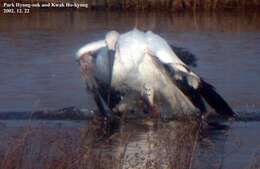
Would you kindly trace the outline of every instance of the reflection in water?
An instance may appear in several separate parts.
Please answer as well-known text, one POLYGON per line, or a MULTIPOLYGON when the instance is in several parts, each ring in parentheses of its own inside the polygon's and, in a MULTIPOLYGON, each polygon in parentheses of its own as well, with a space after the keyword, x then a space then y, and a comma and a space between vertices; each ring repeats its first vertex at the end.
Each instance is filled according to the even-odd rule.
POLYGON ((121 167, 118 168, 141 168, 152 168, 156 169, 161 168, 180 168, 178 169, 197 168, 206 169, 210 168, 214 169, 223 168, 227 169, 232 168, 243 169, 249 166, 255 165, 259 167, 260 163, 258 162, 260 149, 259 148, 259 137, 252 140, 252 135, 257 134, 259 122, 250 124, 245 128, 245 123, 240 123, 238 122, 226 124, 220 128, 202 127, 200 129, 197 123, 189 121, 182 122, 174 121, 167 123, 163 123, 146 120, 130 120, 121 127, 120 130, 110 137, 109 143, 100 142, 95 144, 100 146, 101 146, 100 155, 108 151, 112 153, 112 159, 118 162, 121 167), (248 131, 252 131, 250 133, 240 132, 242 130, 248 131), (104 146, 109 146, 109 149, 104 149, 104 146))
POLYGON ((83 122, 69 122, 55 121, 51 122, 45 121, 32 122, 30 127, 26 127, 27 121, 20 121, 18 126, 16 125, 17 121, 0 121, 0 129, 4 132, 0 136, 0 165, 4 169, 6 165, 15 166, 19 165, 19 168, 28 168, 28 166, 40 168, 47 164, 51 168, 59 166, 63 166, 63 168, 79 167, 86 168, 141 168, 155 169, 162 168, 174 168, 185 169, 190 168, 215 169, 221 168, 226 169, 233 168, 242 169, 255 165, 259 167, 259 144, 260 140, 257 136, 259 128, 259 122, 252 122, 248 123, 240 122, 229 123, 230 127, 220 129, 203 127, 198 133, 198 125, 194 122, 189 121, 183 122, 174 121, 166 123, 157 122, 147 119, 142 120, 138 119, 130 119, 126 122, 122 123, 121 127, 108 138, 101 138, 96 134, 101 133, 96 121, 89 122, 86 128, 83 122), (22 165, 16 162, 22 160, 22 165))
MULTIPOLYGON (((163 168, 167 169, 174 168, 182 169, 193 168, 219 168, 222 162, 223 162, 221 158, 224 151, 225 142, 227 137, 221 140, 215 139, 218 137, 220 138, 228 132, 227 128, 221 130, 216 128, 210 129, 206 127, 201 127, 194 121, 172 121, 168 123, 163 123, 149 119, 132 119, 122 123, 117 132, 115 132, 107 139, 103 139, 106 141, 96 142, 95 139, 91 141, 91 135, 88 131, 85 137, 89 150, 90 148, 95 146, 94 154, 101 156, 100 161, 104 161, 104 159, 109 158, 113 159, 112 163, 103 165, 112 169, 112 166, 119 166, 118 168, 132 169, 141 168, 154 169, 163 168), (213 164, 217 161, 221 161, 219 165, 213 164), (107 156, 103 154, 110 154, 107 156)), ((93 156, 93 154, 89 155, 87 156, 93 156)), ((93 129, 93 126, 89 128, 93 129)), ((92 164, 94 169, 94 164, 92 164)))
MULTIPOLYGON (((125 148, 124 161, 124 168, 155 168, 174 168, 185 169, 190 168, 193 164, 198 142, 199 136, 198 125, 193 122, 181 122, 173 121, 169 123, 163 123, 151 121, 146 121, 147 125, 142 122, 135 121, 133 124, 129 123, 125 125, 122 132, 129 133, 129 138, 127 144, 125 148)), ((119 152, 123 149, 119 146, 117 148, 119 152)))

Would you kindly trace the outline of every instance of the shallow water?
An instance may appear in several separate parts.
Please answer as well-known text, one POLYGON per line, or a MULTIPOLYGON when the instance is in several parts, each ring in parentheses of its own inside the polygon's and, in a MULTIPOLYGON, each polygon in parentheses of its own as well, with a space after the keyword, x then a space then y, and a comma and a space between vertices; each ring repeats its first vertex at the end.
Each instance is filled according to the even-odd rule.
POLYGON ((0 63, 1 80, 0 87, 0 112, 13 111, 29 111, 51 109, 74 106, 81 108, 93 108, 93 103, 88 94, 85 93, 83 84, 80 78, 78 67, 74 60, 74 56, 77 49, 86 43, 94 40, 101 39, 108 30, 115 29, 121 32, 124 32, 136 26, 142 30, 150 29, 162 36, 174 45, 184 47, 197 56, 199 60, 198 65, 194 70, 208 81, 215 85, 217 89, 236 110, 260 110, 260 45, 260 19, 259 14, 255 13, 241 14, 228 13, 214 14, 199 14, 195 15, 185 14, 143 13, 89 12, 79 11, 64 11, 34 11, 29 15, 0 15, 0 48, 1 52, 0 63))

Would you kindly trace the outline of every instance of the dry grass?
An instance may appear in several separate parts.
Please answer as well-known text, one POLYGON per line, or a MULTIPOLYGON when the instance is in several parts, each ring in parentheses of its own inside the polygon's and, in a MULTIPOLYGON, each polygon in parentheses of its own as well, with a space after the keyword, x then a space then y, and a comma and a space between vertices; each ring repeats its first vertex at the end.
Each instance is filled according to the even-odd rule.
POLYGON ((84 129, 61 129, 53 131, 55 129, 45 127, 35 128, 26 128, 16 136, 9 140, 8 145, 3 152, 0 152, 0 168, 9 169, 88 169, 122 169, 139 168, 154 169, 167 168, 186 169, 191 167, 198 137, 198 125, 193 122, 173 122, 167 124, 150 120, 144 123, 129 122, 122 124, 117 132, 110 136, 105 136, 107 132, 100 128, 100 119, 95 119, 84 129), (140 134, 146 138, 140 143, 134 141, 140 134))
MULTIPOLYGON (((245 8, 254 8, 260 5, 260 1, 256 0, 257 1, 234 0, 220 0, 222 1, 216 0, 199 0, 201 1, 193 0, 162 0, 158 1, 154 0, 150 1, 146 0, 132 1, 128 0, 130 1, 123 1, 121 5, 122 9, 152 9, 150 8, 157 9, 167 9, 171 11, 202 11, 200 10, 212 11, 222 9, 231 9, 240 8, 238 9, 245 8)), ((114 5, 109 5, 112 6, 114 5)))

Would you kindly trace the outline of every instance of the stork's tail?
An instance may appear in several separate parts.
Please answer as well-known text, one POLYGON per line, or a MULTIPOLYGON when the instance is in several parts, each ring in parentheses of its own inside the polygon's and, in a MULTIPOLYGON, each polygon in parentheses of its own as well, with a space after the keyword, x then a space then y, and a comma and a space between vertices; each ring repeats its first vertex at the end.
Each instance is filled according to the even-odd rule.
POLYGON ((199 89, 199 92, 211 107, 218 113, 224 116, 231 117, 233 117, 237 115, 228 104, 215 90, 213 86, 201 79, 200 85, 198 91, 199 89))

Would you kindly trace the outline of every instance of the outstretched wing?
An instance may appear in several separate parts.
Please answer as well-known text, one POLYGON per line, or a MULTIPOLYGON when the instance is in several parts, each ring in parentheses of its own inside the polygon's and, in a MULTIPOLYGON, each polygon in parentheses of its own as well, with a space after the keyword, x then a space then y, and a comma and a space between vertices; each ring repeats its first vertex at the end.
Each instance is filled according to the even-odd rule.
POLYGON ((200 115, 199 114, 200 111, 191 101, 173 80, 170 73, 169 72, 165 67, 163 63, 155 56, 149 53, 146 53, 145 58, 146 62, 147 63, 143 65, 144 68, 140 67, 140 69, 144 72, 148 72, 147 75, 150 79, 153 79, 151 84, 155 90, 158 96, 162 102, 158 103, 163 105, 163 110, 167 110, 166 111, 162 111, 162 115, 168 118, 175 117, 186 117, 187 114, 189 116, 188 117, 200 115), (147 66, 148 62, 150 64, 147 66))
POLYGON ((201 112, 206 112, 207 110, 204 100, 218 113, 225 116, 234 116, 235 114, 231 107, 228 104, 222 97, 222 96, 218 94, 213 86, 204 80, 187 67, 187 65, 183 64, 176 64, 166 63, 164 65, 167 71, 170 73, 172 78, 175 83, 185 94, 185 95, 189 97, 193 104, 201 110, 201 112))
POLYGON ((151 32, 146 33, 148 43, 147 50, 150 55, 155 56, 164 66, 167 71, 170 75, 172 79, 175 84, 190 100, 193 104, 203 112, 207 112, 206 106, 204 100, 218 113, 222 115, 229 116, 234 116, 235 114, 234 112, 224 99, 216 92, 213 86, 206 82, 191 70, 174 52, 165 40, 158 35, 151 32))

